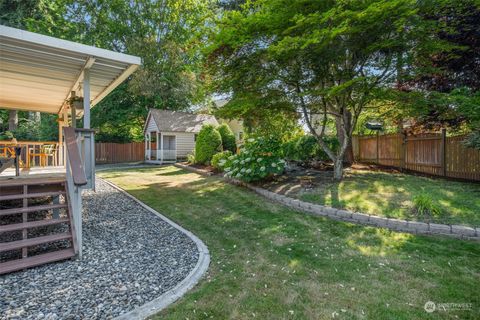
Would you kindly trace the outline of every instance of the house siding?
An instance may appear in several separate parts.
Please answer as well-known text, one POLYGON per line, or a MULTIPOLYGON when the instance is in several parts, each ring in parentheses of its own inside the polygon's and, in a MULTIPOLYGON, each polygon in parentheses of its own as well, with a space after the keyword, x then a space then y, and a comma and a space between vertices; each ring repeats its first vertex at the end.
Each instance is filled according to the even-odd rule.
POLYGON ((167 135, 174 135, 176 136, 176 140, 177 158, 186 158, 188 154, 192 154, 195 148, 194 133, 180 132, 162 132, 162 134, 167 135))
POLYGON ((145 133, 146 132, 157 132, 158 130, 157 126, 152 116, 150 116, 147 125, 145 133))

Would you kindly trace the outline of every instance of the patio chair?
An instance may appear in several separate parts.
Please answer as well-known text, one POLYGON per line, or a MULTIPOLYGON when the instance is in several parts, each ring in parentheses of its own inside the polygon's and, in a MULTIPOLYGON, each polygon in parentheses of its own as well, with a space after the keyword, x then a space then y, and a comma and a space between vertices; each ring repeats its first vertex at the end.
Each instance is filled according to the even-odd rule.
POLYGON ((54 166, 57 166, 57 146, 53 144, 48 144, 46 145, 42 145, 40 148, 40 152, 36 154, 34 149, 30 149, 29 151, 30 163, 31 163, 33 159, 33 163, 35 166, 35 160, 38 156, 40 166, 45 167, 43 166, 48 166, 49 161, 50 157, 54 166))

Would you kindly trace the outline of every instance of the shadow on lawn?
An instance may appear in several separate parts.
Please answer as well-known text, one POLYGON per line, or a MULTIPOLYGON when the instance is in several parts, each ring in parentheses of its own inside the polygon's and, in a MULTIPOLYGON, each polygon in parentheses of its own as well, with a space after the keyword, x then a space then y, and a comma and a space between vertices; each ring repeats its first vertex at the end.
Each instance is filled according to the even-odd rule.
MULTIPOLYGON (((195 234, 205 242, 211 253, 212 261, 209 271, 209 280, 200 284, 189 301, 195 300, 195 308, 201 308, 202 304, 206 313, 231 301, 226 293, 245 295, 248 300, 262 301, 266 297, 261 294, 267 289, 275 307, 285 302, 284 297, 296 296, 321 309, 333 305, 335 309, 344 304, 354 306, 364 303, 365 312, 373 318, 395 319, 422 318, 425 314, 423 307, 425 301, 457 301, 471 303, 477 308, 476 285, 480 279, 480 247, 477 243, 438 237, 419 236, 331 220, 327 218, 304 214, 270 201, 245 188, 231 185, 216 177, 205 177, 172 168, 139 173, 129 172, 111 179, 138 198, 195 234), (405 304, 412 302, 413 306, 405 308, 405 304), (329 296, 323 295, 327 291, 331 292, 329 296), (279 284, 282 279, 289 280, 279 284), (210 300, 221 301, 216 304, 210 300)), ((185 302, 180 302, 179 309, 169 309, 173 318, 186 318, 174 312, 185 308, 185 302)), ((256 305, 249 309, 256 312, 264 305, 256 305)), ((229 312, 218 314, 218 318, 228 318, 229 312)))
MULTIPOLYGON (((250 232, 273 237, 277 234, 289 238, 294 238, 294 233, 301 232, 306 240, 311 237, 325 243, 335 239, 338 245, 354 250, 364 256, 383 256, 400 253, 407 254, 417 252, 419 248, 427 248, 432 256, 444 255, 450 257, 463 254, 467 251, 480 253, 472 243, 438 237, 419 236, 405 233, 399 233, 389 230, 334 221, 327 218, 311 216, 298 212, 269 201, 249 190, 227 184, 216 178, 208 178, 197 175, 194 180, 185 182, 180 181, 157 182, 128 189, 133 195, 145 200, 149 204, 179 223, 200 234, 205 230, 202 225, 209 224, 208 230, 215 229, 217 234, 225 233, 225 238, 236 233, 238 238, 248 239, 250 232), (181 221, 173 214, 173 207, 184 212, 182 217, 194 217, 195 224, 187 225, 190 221, 181 221), (321 228, 322 232, 319 239, 314 228, 321 228), (235 230, 227 231, 225 227, 230 224, 235 230), (199 224, 198 218, 205 220, 199 224), (280 228, 279 225, 289 225, 280 228), (253 226, 255 230, 248 228, 253 226)), ((160 173, 156 175, 170 176, 183 175, 190 173, 180 169, 170 172, 160 173)), ((331 191, 332 199, 338 198, 338 183, 331 191)), ((304 254, 309 254, 309 250, 305 250, 304 254)))

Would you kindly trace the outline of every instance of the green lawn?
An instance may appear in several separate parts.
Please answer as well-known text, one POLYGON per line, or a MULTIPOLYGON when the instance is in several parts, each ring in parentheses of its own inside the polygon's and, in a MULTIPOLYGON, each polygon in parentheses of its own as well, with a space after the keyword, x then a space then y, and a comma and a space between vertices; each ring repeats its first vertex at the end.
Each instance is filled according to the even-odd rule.
POLYGON ((435 237, 418 236, 340 222, 303 214, 270 202, 248 190, 227 184, 217 177, 204 177, 169 166, 170 167, 107 171, 98 174, 120 186, 133 195, 191 231, 204 241, 211 253, 211 265, 205 278, 179 301, 156 316, 155 319, 428 319, 476 319, 480 312, 480 298, 478 287, 480 280, 480 247, 478 243, 435 237), (424 311, 424 303, 430 300, 439 303, 471 303, 471 311, 439 311, 429 314, 424 311))
POLYGON ((480 184, 444 180, 397 173, 376 172, 359 170, 346 171, 345 179, 340 183, 327 179, 317 184, 313 190, 299 192, 295 196, 305 201, 361 212, 387 217, 450 224, 459 224, 480 227, 480 184), (418 216, 415 212, 412 199, 419 194, 427 195, 440 210, 439 215, 418 216))

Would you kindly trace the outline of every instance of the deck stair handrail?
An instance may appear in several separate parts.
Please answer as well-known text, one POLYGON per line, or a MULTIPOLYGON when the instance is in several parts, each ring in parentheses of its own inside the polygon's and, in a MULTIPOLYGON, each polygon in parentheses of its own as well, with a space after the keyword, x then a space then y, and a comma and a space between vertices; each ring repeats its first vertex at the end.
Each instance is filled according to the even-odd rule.
POLYGON ((87 186, 87 179, 81 155, 80 148, 74 128, 70 127, 64 127, 64 140, 66 148, 66 156, 65 161, 67 184, 66 188, 69 205, 71 210, 74 223, 76 239, 75 238, 77 252, 80 259, 82 258, 82 198, 81 200, 82 187, 87 186))
POLYGON ((95 130, 92 129, 76 128, 74 130, 77 138, 77 142, 79 147, 81 160, 84 166, 84 171, 86 176, 87 182, 86 188, 95 190, 95 140, 94 138, 95 130))

